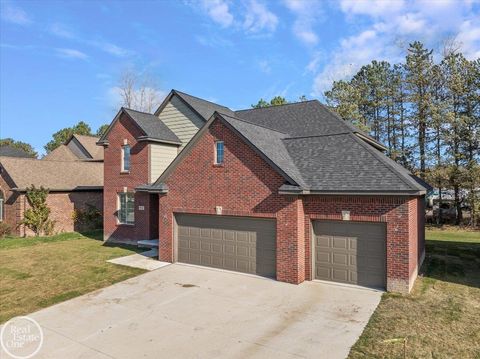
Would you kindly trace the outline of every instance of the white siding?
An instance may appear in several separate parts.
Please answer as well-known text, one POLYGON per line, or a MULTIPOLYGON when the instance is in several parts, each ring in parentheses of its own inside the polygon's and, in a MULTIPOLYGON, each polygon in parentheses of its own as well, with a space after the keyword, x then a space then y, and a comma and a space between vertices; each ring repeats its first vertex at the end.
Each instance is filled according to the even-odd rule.
POLYGON ((180 100, 177 96, 173 96, 172 98, 159 115, 159 118, 173 131, 182 142, 182 148, 185 146, 196 133, 200 127, 202 127, 205 122, 195 113, 180 100))
POLYGON ((175 158, 178 152, 178 147, 173 145, 150 143, 149 146, 149 182, 152 183, 158 179, 158 178, 175 158))

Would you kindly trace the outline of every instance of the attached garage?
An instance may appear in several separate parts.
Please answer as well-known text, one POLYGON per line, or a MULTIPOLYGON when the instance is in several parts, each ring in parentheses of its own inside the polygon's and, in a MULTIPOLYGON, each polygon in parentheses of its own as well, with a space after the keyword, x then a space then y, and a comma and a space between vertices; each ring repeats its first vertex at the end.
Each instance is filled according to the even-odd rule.
POLYGON ((181 214, 175 215, 177 226, 177 257, 179 262, 199 265, 236 271, 270 277, 276 277, 276 220, 239 217, 181 214))
POLYGON ((384 223, 369 223, 337 221, 313 221, 314 239, 314 275, 315 279, 325 280, 378 288, 386 288, 386 227, 384 223))

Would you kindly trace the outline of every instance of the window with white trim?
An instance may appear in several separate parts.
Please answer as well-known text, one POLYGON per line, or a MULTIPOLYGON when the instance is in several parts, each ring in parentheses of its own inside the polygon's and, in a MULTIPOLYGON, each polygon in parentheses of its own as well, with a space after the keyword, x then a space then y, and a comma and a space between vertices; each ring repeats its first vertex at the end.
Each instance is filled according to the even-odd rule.
POLYGON ((216 141, 215 144, 215 164, 223 164, 224 162, 224 142, 222 141, 216 141))
POLYGON ((130 171, 130 146, 128 145, 124 145, 122 148, 122 167, 121 171, 123 172, 127 172, 130 171))
POLYGON ((134 202, 134 193, 128 192, 124 192, 122 193, 118 193, 118 205, 117 216, 119 224, 134 224, 134 211, 135 207, 134 202))

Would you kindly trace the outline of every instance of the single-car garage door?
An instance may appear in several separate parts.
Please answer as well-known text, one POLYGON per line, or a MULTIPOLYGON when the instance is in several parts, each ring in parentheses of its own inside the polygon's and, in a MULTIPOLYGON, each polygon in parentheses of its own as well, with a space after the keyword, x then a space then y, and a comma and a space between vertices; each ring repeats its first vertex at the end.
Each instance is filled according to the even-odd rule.
POLYGON ((373 223, 322 221, 313 221, 314 235, 314 253, 315 279, 326 280, 378 288, 385 288, 386 278, 386 228, 384 223, 373 223))
POLYGON ((261 275, 275 278, 276 270, 276 224, 274 220, 258 219, 239 217, 217 216, 178 214, 176 216, 178 235, 178 261, 181 262, 261 275))

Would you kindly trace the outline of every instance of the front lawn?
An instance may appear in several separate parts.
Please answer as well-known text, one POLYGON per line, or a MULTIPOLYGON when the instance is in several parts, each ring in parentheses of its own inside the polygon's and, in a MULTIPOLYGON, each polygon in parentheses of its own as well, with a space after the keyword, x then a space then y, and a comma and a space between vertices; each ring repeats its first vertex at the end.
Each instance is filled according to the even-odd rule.
POLYGON ((352 347, 349 358, 480 358, 480 232, 427 229, 426 258, 419 276, 410 295, 402 295, 385 293, 378 307, 357 343, 352 347))
POLYGON ((50 237, 30 238, 12 238, 0 239, 0 324, 15 316, 23 315, 54 304, 112 284, 143 273, 144 270, 111 264, 106 262, 106 260, 134 253, 137 249, 133 247, 116 247, 103 245, 101 232, 93 232, 88 234, 68 233, 50 237))

